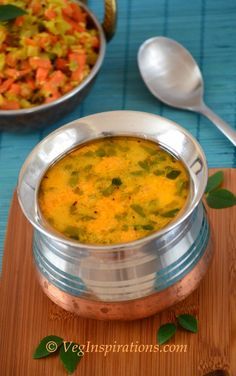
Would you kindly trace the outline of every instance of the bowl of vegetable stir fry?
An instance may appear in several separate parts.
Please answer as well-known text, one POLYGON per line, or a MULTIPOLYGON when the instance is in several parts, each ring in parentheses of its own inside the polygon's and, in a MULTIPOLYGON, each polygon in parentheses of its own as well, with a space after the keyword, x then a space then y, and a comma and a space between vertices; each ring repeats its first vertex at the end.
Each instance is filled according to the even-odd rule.
POLYGON ((103 62, 106 46, 106 41, 110 40, 114 33, 116 21, 116 5, 114 0, 105 1, 105 17, 102 26, 94 15, 81 1, 65 0, 0 0, 0 129, 9 130, 26 130, 43 128, 51 124, 73 110, 84 98, 93 84, 103 62))

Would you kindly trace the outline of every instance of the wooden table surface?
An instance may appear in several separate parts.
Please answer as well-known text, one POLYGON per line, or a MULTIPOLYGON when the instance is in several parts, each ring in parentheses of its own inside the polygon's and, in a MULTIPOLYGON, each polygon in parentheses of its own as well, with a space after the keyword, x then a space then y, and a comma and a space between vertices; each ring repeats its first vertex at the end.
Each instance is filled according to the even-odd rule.
MULTIPOLYGON (((32 228, 23 215, 14 195, 9 221, 5 246, 4 259, 0 287, 0 374, 4 376, 61 376, 67 374, 57 356, 39 360, 33 360, 32 355, 41 338, 50 334, 61 336, 64 340, 101 345, 127 344, 150 345, 156 344, 156 331, 160 325, 173 320, 176 314, 189 313, 196 315, 199 321, 199 334, 193 334, 180 330, 169 345, 186 345, 186 352, 175 351, 176 347, 160 348, 160 352, 111 352, 105 356, 103 352, 87 352, 73 375, 84 376, 159 376, 201 376, 218 369, 227 371, 232 376, 236 376, 236 219, 236 207, 222 210, 208 210, 214 236, 214 258, 209 270, 197 290, 183 302, 162 313, 146 319, 132 322, 105 322, 83 319, 60 309, 43 294, 37 282, 31 254, 32 240, 32 228), (172 352, 163 352, 171 349, 172 352)), ((236 170, 225 170, 225 186, 236 192, 236 170)), ((214 375, 224 375, 228 373, 214 373, 214 375)))

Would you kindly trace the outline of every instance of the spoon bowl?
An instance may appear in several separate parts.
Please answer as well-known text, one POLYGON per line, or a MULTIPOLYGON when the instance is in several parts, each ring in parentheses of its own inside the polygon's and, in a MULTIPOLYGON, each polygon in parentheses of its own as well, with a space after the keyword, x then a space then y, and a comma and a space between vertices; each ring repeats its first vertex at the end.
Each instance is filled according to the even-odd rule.
POLYGON ((144 42, 139 49, 138 54, 138 64, 141 75, 146 85, 153 95, 163 102, 174 107, 199 112, 208 117, 229 140, 236 146, 236 133, 233 129, 206 106, 203 100, 204 85, 201 72, 196 62, 188 51, 182 45, 171 39, 164 37, 154 37, 144 42))

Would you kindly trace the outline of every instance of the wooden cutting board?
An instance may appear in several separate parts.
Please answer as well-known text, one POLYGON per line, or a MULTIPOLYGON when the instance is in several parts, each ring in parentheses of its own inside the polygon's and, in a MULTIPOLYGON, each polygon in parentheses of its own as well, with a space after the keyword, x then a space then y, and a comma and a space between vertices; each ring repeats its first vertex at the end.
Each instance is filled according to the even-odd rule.
MULTIPOLYGON (((208 273, 198 289, 184 301, 168 310, 151 318, 130 322, 102 322, 80 318, 59 308, 46 297, 41 290, 35 277, 31 248, 32 244, 32 227, 25 219, 14 196, 9 217, 0 287, 0 374, 4 376, 58 376, 67 374, 57 356, 36 360, 32 360, 32 354, 41 338, 50 334, 61 336, 65 340, 78 342, 84 344, 90 343, 99 345, 104 344, 139 344, 152 345, 156 344, 156 331, 160 325, 173 320, 176 314, 191 312, 199 318, 199 334, 192 334, 180 330, 170 344, 187 345, 187 352, 164 352, 163 348, 158 352, 119 352, 109 353, 105 358, 104 353, 87 352, 73 375, 88 376, 158 376, 202 376, 214 370, 224 370, 228 372, 215 372, 214 375, 236 375, 236 214, 235 208, 220 210, 208 210, 214 234, 214 257, 208 273)), ((236 169, 226 169, 224 186, 236 192, 236 169)))

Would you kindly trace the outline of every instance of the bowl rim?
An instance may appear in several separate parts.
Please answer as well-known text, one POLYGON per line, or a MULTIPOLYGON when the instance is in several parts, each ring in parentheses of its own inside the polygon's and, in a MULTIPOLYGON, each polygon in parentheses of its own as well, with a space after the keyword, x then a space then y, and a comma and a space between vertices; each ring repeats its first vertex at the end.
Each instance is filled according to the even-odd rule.
MULTIPOLYGON (((25 161, 20 171, 18 179, 17 190, 18 200, 24 214, 31 223, 37 230, 53 240, 74 248, 99 251, 112 250, 124 250, 128 248, 142 246, 151 241, 164 235, 165 235, 175 228, 183 224, 192 214, 199 204, 204 193, 207 182, 208 172, 206 157, 198 141, 185 129, 173 121, 158 115, 139 111, 130 111, 123 110, 119 111, 111 111, 94 114, 78 119, 64 125, 51 133, 38 143, 28 156, 25 161), (30 216, 25 208, 21 198, 22 198, 21 186, 24 178, 24 173, 30 160, 36 155, 39 149, 51 139, 74 126, 84 126, 87 120, 96 122, 97 116, 115 116, 121 113, 130 117, 137 115, 151 117, 167 124, 186 136, 191 142, 198 154, 201 158, 203 174, 201 183, 198 194, 194 198, 193 202, 188 205, 180 216, 178 216, 166 226, 162 229, 144 237, 130 242, 112 244, 108 245, 86 244, 67 238, 52 228, 48 229, 36 221, 35 218, 39 219, 37 210, 38 206, 37 201, 37 187, 39 187, 41 180, 50 165, 76 147, 76 145, 58 155, 47 167, 42 170, 34 189, 34 217, 30 216)), ((77 145, 81 145, 90 141, 98 139, 100 137, 92 137, 90 140, 78 142, 77 145)), ((167 151, 171 152, 171 147, 169 148, 156 140, 156 142, 162 145, 167 151)), ((189 166, 185 163, 187 169, 192 182, 192 177, 189 166)), ((155 142, 148 134, 145 138, 155 142)), ((110 137, 106 135, 102 137, 110 137)), ((133 135, 133 137, 139 137, 134 135, 133 135)))
POLYGON ((12 110, 0 110, 0 116, 8 117, 20 115, 26 115, 50 109, 59 104, 63 103, 84 89, 91 80, 95 77, 99 70, 101 66, 104 59, 106 48, 106 40, 104 32, 102 27, 96 16, 94 14, 86 5, 79 0, 71 0, 78 3, 82 7, 92 20, 99 33, 100 41, 100 45, 97 59, 88 76, 77 86, 72 90, 53 101, 49 103, 39 105, 24 109, 12 110))

